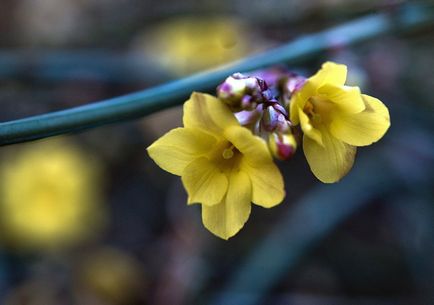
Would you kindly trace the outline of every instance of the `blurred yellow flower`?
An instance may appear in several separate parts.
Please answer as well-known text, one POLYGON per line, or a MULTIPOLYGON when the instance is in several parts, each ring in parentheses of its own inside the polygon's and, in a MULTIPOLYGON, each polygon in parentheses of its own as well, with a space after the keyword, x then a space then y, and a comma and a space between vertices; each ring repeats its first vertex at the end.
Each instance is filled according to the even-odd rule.
POLYGON ((50 141, 20 145, 19 148, 14 147, 10 155, 3 159, 0 165, 0 217, 1 233, 11 246, 22 249, 34 249, 47 250, 60 248, 91 236, 102 225, 104 218, 101 202, 100 193, 101 181, 97 164, 91 159, 67 141, 51 140, 50 141))
POLYGON ((188 204, 202 203, 202 219, 206 228, 216 235, 224 239, 228 239, 237 233, 248 219, 251 208, 251 202, 267 208, 277 205, 284 199, 283 179, 278 169, 274 163, 264 140, 252 134, 250 130, 240 125, 235 117, 225 104, 216 98, 207 94, 193 93, 189 100, 184 105, 184 113, 183 122, 185 127, 172 130, 152 144, 147 150, 152 159, 163 169, 173 174, 181 176, 182 182, 188 193, 188 204))
POLYGON ((290 119, 294 125, 300 124, 304 133, 303 142, 303 149, 310 167, 315 176, 323 182, 330 183, 336 182, 346 175, 353 165, 357 146, 365 146, 377 141, 384 135, 390 125, 390 119, 388 109, 380 100, 361 93, 359 87, 349 87, 344 85, 347 73, 347 66, 330 62, 326 62, 315 75, 308 79, 301 89, 292 96, 290 106, 290 119))
MULTIPOLYGON (((143 293, 146 286, 145 278, 142 265, 132 257, 121 251, 113 248, 100 248, 85 255, 75 270, 79 287, 85 293, 79 294, 87 296, 91 294, 104 303, 108 301, 111 304, 132 304, 137 296, 143 293)), ((87 303, 83 301, 78 303, 87 303)))
MULTIPOLYGON (((187 17, 169 20, 154 28, 141 37, 137 47, 139 49, 144 48, 147 54, 154 60, 164 67, 180 75, 194 72, 238 59, 251 52, 254 49, 248 38, 252 36, 246 31, 245 27, 240 21, 231 18, 223 17, 199 18, 196 15, 193 19, 187 17)), ((260 45, 260 42, 256 41, 256 46, 260 45)))

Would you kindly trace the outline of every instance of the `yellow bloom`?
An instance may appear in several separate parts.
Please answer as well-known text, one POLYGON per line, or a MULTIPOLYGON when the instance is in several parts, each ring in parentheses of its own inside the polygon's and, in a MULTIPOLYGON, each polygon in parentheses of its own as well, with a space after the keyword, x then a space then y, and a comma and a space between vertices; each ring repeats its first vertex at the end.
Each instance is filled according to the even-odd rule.
POLYGON ((357 146, 365 146, 377 141, 384 135, 390 125, 389 111, 380 100, 361 93, 359 87, 349 87, 344 85, 346 79, 347 69, 345 65, 328 62, 323 65, 321 70, 311 77, 298 92, 293 95, 290 105, 290 118, 294 125, 300 124, 304 133, 303 142, 303 149, 311 170, 318 179, 327 183, 332 183, 337 181, 347 174, 353 164, 357 146))
POLYGON ((256 50, 261 43, 257 37, 254 44, 248 40, 249 32, 247 28, 238 20, 227 17, 207 17, 205 18, 196 16, 192 18, 185 17, 181 18, 170 19, 147 31, 139 40, 136 47, 143 50, 151 56, 154 61, 179 75, 186 74, 223 64, 240 58, 248 53, 256 50))
POLYGON ((198 203, 202 204, 202 219, 206 228, 216 235, 224 239, 228 239, 237 233, 248 219, 251 208, 251 202, 266 208, 272 207, 280 203, 284 197, 283 179, 269 152, 265 141, 254 135, 246 128, 241 126, 230 111, 220 100, 207 94, 193 93, 191 97, 184 105, 184 113, 183 122, 185 127, 172 130, 159 139, 147 149, 150 156, 161 168, 173 174, 181 176, 182 182, 188 193, 188 204, 198 203))
POLYGON ((9 156, 5 156, 0 165, 0 221, 2 236, 11 245, 21 249, 31 249, 48 250, 60 248, 88 238, 94 234, 102 226, 104 219, 104 211, 100 205, 102 196, 98 190, 101 181, 97 164, 72 145, 65 141, 56 140, 46 141, 20 145, 20 148, 12 147, 9 156))
POLYGON ((103 299, 111 302, 102 304, 129 304, 133 303, 139 292, 143 293, 143 291, 146 285, 145 276, 142 272, 142 265, 132 257, 129 256, 125 253, 114 248, 99 248, 84 254, 75 270, 76 270, 77 280, 79 287, 97 299, 103 299))

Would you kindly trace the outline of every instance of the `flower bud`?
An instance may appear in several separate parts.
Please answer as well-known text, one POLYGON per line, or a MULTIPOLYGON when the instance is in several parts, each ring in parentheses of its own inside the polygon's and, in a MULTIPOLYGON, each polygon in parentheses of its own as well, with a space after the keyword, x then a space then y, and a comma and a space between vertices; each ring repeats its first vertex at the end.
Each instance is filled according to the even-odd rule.
POLYGON ((264 69, 259 70, 251 72, 252 74, 260 79, 264 80, 269 87, 278 87, 282 80, 286 79, 290 73, 284 66, 279 66, 275 67, 264 69))
POLYGON ((235 113, 235 116, 240 124, 243 126, 254 124, 258 121, 261 115, 262 114, 258 111, 254 110, 255 111, 242 111, 235 113))
POLYGON ((217 88, 217 97, 225 103, 235 112, 243 110, 252 110, 256 108, 257 104, 263 102, 264 98, 263 93, 267 92, 268 88, 267 84, 262 80, 255 77, 246 76, 240 73, 236 73, 229 77, 221 84, 217 88))
POLYGON ((293 134, 289 133, 273 133, 269 135, 268 146, 273 156, 280 160, 287 160, 291 158, 295 153, 297 147, 297 143, 295 138, 293 134))
POLYGON ((290 129, 292 125, 288 119, 282 114, 281 113, 278 117, 278 121, 277 128, 276 130, 281 133, 290 133, 290 129))
POLYGON ((285 84, 285 86, 284 90, 291 95, 295 92, 301 89, 301 87, 305 84, 306 80, 307 79, 303 77, 295 74, 288 77, 288 78, 285 84))
POLYGON ((248 111, 253 110, 256 108, 256 104, 253 99, 252 96, 246 95, 241 98, 241 109, 246 110, 248 111))
POLYGON ((266 106, 264 106, 261 122, 261 128, 266 131, 269 132, 279 131, 281 133, 287 133, 290 129, 291 125, 287 118, 287 111, 275 100, 271 102, 266 106))
POLYGON ((283 106, 276 102, 276 103, 273 104, 273 108, 277 111, 284 115, 285 116, 289 115, 288 114, 286 110, 283 106))
POLYGON ((267 106, 263 112, 263 114, 261 122, 261 126, 264 130, 268 132, 272 132, 277 128, 280 112, 276 111, 273 106, 267 106))

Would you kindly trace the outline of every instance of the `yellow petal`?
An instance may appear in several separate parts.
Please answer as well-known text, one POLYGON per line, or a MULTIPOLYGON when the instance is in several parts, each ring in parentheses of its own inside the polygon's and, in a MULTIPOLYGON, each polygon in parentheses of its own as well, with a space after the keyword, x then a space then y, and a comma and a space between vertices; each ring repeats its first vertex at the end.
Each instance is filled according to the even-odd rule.
POLYGON ((201 203, 204 205, 214 205, 220 202, 226 193, 228 186, 228 181, 226 176, 216 165, 205 158, 201 157, 190 163, 184 170, 181 177, 183 184, 187 191, 188 195, 188 204, 197 203, 201 203))
POLYGON ((270 162, 272 158, 265 141, 263 139, 253 135, 251 131, 244 127, 238 126, 233 126, 226 129, 224 133, 225 138, 229 141, 240 151, 243 156, 243 158, 247 158, 249 163, 255 164, 265 162, 270 162))
POLYGON ((252 193, 253 191, 252 201, 256 204, 267 208, 279 204, 283 199, 285 195, 283 179, 279 170, 273 161, 272 157, 264 140, 254 135, 247 129, 243 127, 238 127, 234 126, 225 130, 225 137, 241 152, 242 156, 240 168, 248 174, 252 183, 252 193))
POLYGON ((347 73, 347 69, 346 65, 333 63, 334 62, 327 62, 323 64, 321 69, 313 76, 308 79, 308 82, 312 83, 313 87, 319 88, 326 83, 338 86, 344 85, 346 79, 347 73))
POLYGON ((301 127, 305 136, 309 137, 320 145, 321 145, 322 147, 323 143, 321 132, 312 125, 309 118, 304 112, 303 110, 299 108, 298 110, 300 121, 301 127))
POLYGON ((309 137, 304 136, 303 141, 303 149, 309 165, 315 176, 321 181, 325 183, 331 183, 336 182, 346 175, 353 165, 356 151, 356 148, 345 143, 335 138, 325 129, 321 129, 321 131, 324 147, 320 145, 309 137))
POLYGON ((319 87, 318 93, 324 96, 328 99, 335 103, 342 112, 349 113, 359 113, 365 109, 365 105, 362 98, 360 90, 358 87, 342 86, 338 86, 330 84, 326 84, 320 88, 319 87))
POLYGON ((215 97, 210 95, 196 92, 194 92, 191 96, 189 100, 184 103, 184 111, 183 122, 185 127, 198 128, 209 131, 213 133, 220 134, 222 130, 232 125, 240 125, 234 115, 225 104, 215 97))
POLYGON ((266 208, 270 208, 277 205, 282 202, 285 196, 284 183, 283 178, 277 166, 271 161, 257 164, 254 166, 244 161, 241 164, 242 170, 249 174, 252 185, 252 202, 258 205, 266 208))
POLYGON ((379 99, 372 97, 368 95, 362 94, 363 101, 365 102, 366 110, 368 112, 373 112, 387 120, 390 125, 390 118, 388 109, 379 99))
POLYGON ((351 145, 358 146, 365 146, 377 141, 384 136, 390 125, 390 119, 388 110, 384 104, 378 99, 365 95, 362 96, 366 104, 366 110, 360 113, 338 116, 331 122, 330 129, 331 133, 337 138, 351 145))
POLYGON ((291 99, 289 106, 289 114, 291 122, 294 125, 298 125, 300 122, 298 111, 298 108, 303 108, 303 106, 298 106, 299 102, 300 104, 302 103, 298 101, 301 99, 295 95, 299 94, 297 92, 291 99))
POLYGON ((303 109, 307 100, 316 94, 317 88, 314 87, 312 83, 310 83, 307 81, 300 90, 293 95, 290 102, 290 118, 291 122, 295 125, 299 125, 299 117, 298 108, 299 108, 303 109))
POLYGON ((229 186, 227 194, 219 204, 211 206, 202 205, 202 221, 207 229, 220 238, 227 239, 235 235, 245 224, 249 217, 251 209, 251 184, 248 175, 240 170, 235 172, 232 172, 229 178, 229 186))
POLYGON ((163 169, 173 174, 180 176, 186 166, 196 158, 212 149, 216 142, 215 138, 209 134, 201 131, 188 128, 177 128, 170 131, 160 138, 147 148, 148 153, 153 160, 163 169))
POLYGON ((285 196, 285 192, 283 184, 283 179, 279 170, 275 164, 265 141, 258 137, 253 135, 247 128, 234 126, 225 130, 225 137, 241 152, 242 156, 240 168, 248 174, 252 183, 253 198, 252 201, 258 205, 268 208, 279 204, 285 196))

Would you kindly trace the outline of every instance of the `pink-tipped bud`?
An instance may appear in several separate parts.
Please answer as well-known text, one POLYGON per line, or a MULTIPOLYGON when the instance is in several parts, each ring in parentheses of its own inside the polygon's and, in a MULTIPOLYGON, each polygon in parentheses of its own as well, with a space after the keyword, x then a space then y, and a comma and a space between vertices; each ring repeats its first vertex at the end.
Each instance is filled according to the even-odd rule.
POLYGON ((268 143, 270 150, 274 157, 280 160, 287 160, 291 158, 295 153, 297 147, 297 143, 295 138, 293 134, 289 133, 284 134, 280 133, 273 133, 269 135, 269 139, 268 143))
POLYGON ((224 82, 217 87, 217 97, 229 106, 233 112, 237 112, 243 110, 254 110, 259 103, 263 102, 264 98, 263 93, 268 90, 267 84, 262 80, 255 77, 246 76, 240 73, 236 73, 227 78, 224 82))

